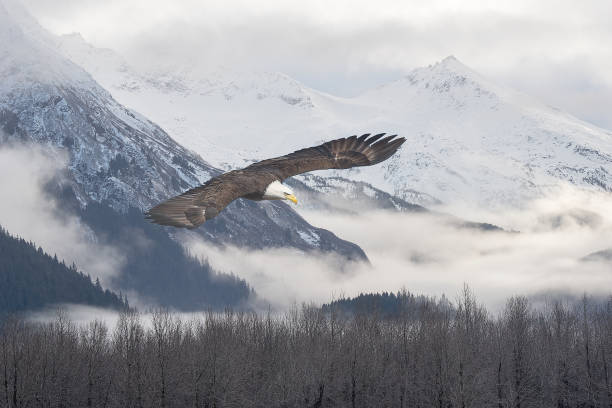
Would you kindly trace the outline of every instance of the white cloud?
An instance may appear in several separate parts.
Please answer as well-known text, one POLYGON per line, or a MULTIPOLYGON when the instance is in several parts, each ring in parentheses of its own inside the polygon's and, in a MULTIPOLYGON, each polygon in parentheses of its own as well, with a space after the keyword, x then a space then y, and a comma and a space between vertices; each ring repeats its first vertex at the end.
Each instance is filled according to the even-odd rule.
MULTIPOLYGON (((32 312, 27 315, 27 319, 33 322, 44 323, 51 323, 56 321, 60 316, 66 318, 77 327, 87 327, 91 322, 96 321, 104 323, 109 330, 114 330, 121 317, 121 312, 113 310, 83 305, 63 304, 37 311, 32 312)), ((132 316, 137 318, 144 328, 151 329, 153 326, 153 321, 156 313, 171 312, 171 317, 175 322, 178 318, 183 322, 197 321, 207 317, 211 312, 181 312, 173 310, 169 310, 161 308, 139 312, 132 316)))
POLYGON ((609 294, 612 286, 611 264, 602 262, 585 262, 580 259, 593 252, 611 247, 612 217, 606 209, 609 204, 609 196, 568 190, 559 195, 538 201, 526 210, 500 214, 479 214, 485 219, 521 233, 493 232, 457 228, 446 218, 432 215, 371 212, 357 216, 310 212, 303 214, 308 221, 336 232, 339 236, 357 243, 365 250, 371 261, 371 265, 359 264, 346 265, 341 269, 338 258, 321 254, 307 255, 294 251, 279 249, 260 251, 247 251, 232 247, 221 249, 202 242, 189 235, 182 238, 190 251, 207 257, 214 267, 233 272, 247 280, 259 294, 275 306, 286 307, 294 302, 326 302, 341 295, 354 296, 361 292, 396 291, 404 287, 413 292, 431 295, 445 294, 452 298, 467 282, 481 300, 494 310, 503 305, 507 297, 518 294, 530 295, 553 290, 580 295, 584 291, 594 294, 609 294))
POLYGON ((12 146, 2 145, 0 149, 0 192, 0 223, 9 233, 19 236, 40 246, 49 254, 55 254, 69 265, 74 262, 80 270, 90 274, 94 278, 99 277, 102 283, 108 283, 109 279, 120 271, 123 260, 121 253, 115 248, 97 243, 95 236, 89 228, 81 223, 77 216, 66 211, 51 197, 45 191, 46 183, 62 183, 67 159, 61 152, 34 145, 22 146, 12 146))

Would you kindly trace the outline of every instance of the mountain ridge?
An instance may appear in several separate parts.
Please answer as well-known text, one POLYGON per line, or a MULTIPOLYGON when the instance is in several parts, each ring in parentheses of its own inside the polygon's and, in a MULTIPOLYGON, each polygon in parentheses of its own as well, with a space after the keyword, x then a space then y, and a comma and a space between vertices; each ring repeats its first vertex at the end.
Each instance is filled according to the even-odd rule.
MULTIPOLYGON (((341 177, 354 182, 366 182, 398 198, 418 204, 439 207, 458 216, 472 216, 462 212, 464 208, 497 209, 522 208, 531 201, 556 192, 565 184, 602 191, 612 191, 612 132, 587 123, 518 91, 497 84, 471 69, 452 55, 435 64, 410 71, 403 77, 350 98, 339 97, 315 90, 279 73, 237 73, 230 70, 210 74, 193 69, 186 75, 178 68, 174 73, 174 83, 180 83, 180 93, 167 86, 163 92, 146 85, 129 88, 122 85, 133 70, 124 59, 123 72, 113 71, 112 64, 101 64, 106 71, 105 86, 121 100, 161 122, 172 135, 195 151, 208 152, 211 162, 226 169, 240 167, 253 161, 284 154, 299 148, 342 136, 365 133, 372 129, 400 134, 409 139, 397 156, 376 167, 315 173, 319 176, 341 177), (210 77, 234 90, 231 96, 210 92, 210 77), (307 103, 292 104, 283 99, 284 95, 307 103), (421 202, 415 192, 431 198, 421 202)), ((89 47, 89 63, 76 52, 71 56, 76 62, 86 65, 98 60, 95 47, 89 47)))

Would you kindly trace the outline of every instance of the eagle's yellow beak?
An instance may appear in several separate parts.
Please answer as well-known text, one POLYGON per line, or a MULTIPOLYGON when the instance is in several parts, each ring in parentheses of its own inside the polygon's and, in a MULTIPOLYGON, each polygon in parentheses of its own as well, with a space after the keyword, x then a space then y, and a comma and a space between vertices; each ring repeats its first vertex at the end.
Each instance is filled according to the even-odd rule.
POLYGON ((286 198, 287 199, 291 201, 296 204, 298 203, 298 201, 294 194, 289 194, 285 196, 286 198))

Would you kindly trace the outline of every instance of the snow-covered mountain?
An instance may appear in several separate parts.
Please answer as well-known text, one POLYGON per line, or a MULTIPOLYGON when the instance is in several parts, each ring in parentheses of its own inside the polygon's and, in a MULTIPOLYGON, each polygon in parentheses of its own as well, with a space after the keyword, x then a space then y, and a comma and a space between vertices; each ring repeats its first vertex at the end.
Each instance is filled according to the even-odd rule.
MULTIPOLYGON (((70 152, 70 169, 78 199, 85 205, 90 201, 109 203, 115 210, 124 211, 129 207, 145 209, 169 197, 201 183, 220 172, 191 151, 177 143, 161 128, 140 114, 121 105, 83 69, 64 57, 57 47, 57 38, 44 30, 15 3, 6 2, 6 8, 0 8, 2 42, 0 44, 0 116, 8 137, 34 141, 66 149, 70 152)), ((333 240, 330 235, 310 226, 298 216, 284 203, 274 202, 255 203, 238 201, 221 214, 215 224, 218 228, 208 229, 206 234, 217 240, 258 247, 265 243, 281 246, 289 245, 304 249, 314 249, 311 240, 303 243, 296 232, 291 240, 278 236, 278 229, 304 229, 306 234, 326 237, 333 240), (259 241, 251 240, 253 233, 259 237, 259 241), (240 243, 236 241, 240 236, 244 237, 240 243)))
MULTIPOLYGON (((0 144, 17 142, 36 143, 50 147, 49 151, 68 152, 68 178, 70 194, 77 200, 82 211, 93 203, 112 208, 123 222, 131 222, 144 233, 156 234, 147 238, 152 242, 160 239, 161 227, 146 226, 141 213, 134 215, 134 208, 142 210, 198 184, 221 172, 196 154, 177 143, 164 130, 144 116, 120 104, 82 68, 66 58, 57 46, 58 39, 43 29, 15 2, 0 0, 0 130, 0 144)), ((244 200, 237 200, 199 231, 203 237, 217 243, 227 243, 255 248, 268 247, 291 247, 303 250, 319 250, 336 252, 349 257, 366 258, 358 246, 340 239, 331 232, 311 226, 287 205, 279 202, 256 203, 244 200)), ((103 208, 86 214, 95 236, 95 226, 111 228, 119 237, 121 225, 113 226, 113 221, 95 219, 97 213, 109 218, 108 211, 103 208)), ((166 237, 174 230, 166 229, 166 237)), ((170 269, 166 273, 179 273, 170 269)))
MULTIPOLYGON (((227 69, 211 72, 198 72, 194 69, 169 68, 140 73, 114 52, 93 47, 76 34, 62 37, 60 47, 65 54, 92 73, 117 99, 156 120, 176 139, 221 167, 241 166, 251 161, 281 154, 326 140, 353 134, 384 131, 400 134, 408 139, 398 155, 379 166, 318 174, 348 179, 347 189, 355 189, 351 181, 362 181, 407 201, 433 207, 441 203, 457 215, 462 215, 462 208, 520 206, 566 183, 589 189, 612 191, 612 133, 589 124, 516 91, 495 84, 451 57, 428 67, 416 69, 400 79, 352 98, 339 98, 307 87, 280 73, 248 73, 227 69)), ((309 178, 301 178, 307 185, 309 178)))

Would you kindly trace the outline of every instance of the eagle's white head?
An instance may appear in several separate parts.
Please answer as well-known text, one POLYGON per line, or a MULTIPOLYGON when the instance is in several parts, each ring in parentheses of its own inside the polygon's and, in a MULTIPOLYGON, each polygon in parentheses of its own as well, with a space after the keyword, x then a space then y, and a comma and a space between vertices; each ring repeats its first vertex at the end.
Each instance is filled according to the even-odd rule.
POLYGON ((274 181, 268 185, 263 195, 262 199, 267 200, 289 200, 297 204, 297 200, 292 189, 278 181, 274 181))

